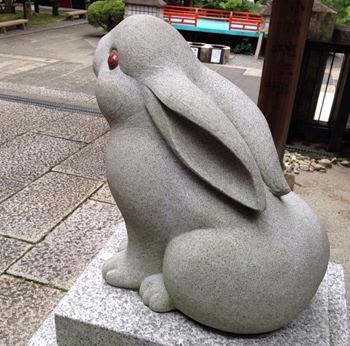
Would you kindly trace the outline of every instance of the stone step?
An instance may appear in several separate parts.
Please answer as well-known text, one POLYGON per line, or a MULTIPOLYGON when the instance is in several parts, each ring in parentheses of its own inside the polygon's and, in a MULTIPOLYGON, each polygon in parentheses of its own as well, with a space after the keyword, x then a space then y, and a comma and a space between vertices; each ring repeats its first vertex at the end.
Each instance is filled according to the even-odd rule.
POLYGON ((326 275, 309 307, 292 323, 276 332, 254 337, 244 337, 216 331, 198 324, 179 313, 175 312, 160 314, 152 312, 142 302, 136 291, 117 289, 106 284, 101 275, 101 268, 105 259, 115 252, 116 247, 126 236, 125 225, 123 224, 65 297, 48 319, 29 342, 26 346, 80 346, 85 345, 108 346, 242 346, 278 346, 282 345, 299 346, 349 346, 349 339, 347 321, 347 310, 345 294, 344 274, 342 266, 338 264, 330 263, 326 275))

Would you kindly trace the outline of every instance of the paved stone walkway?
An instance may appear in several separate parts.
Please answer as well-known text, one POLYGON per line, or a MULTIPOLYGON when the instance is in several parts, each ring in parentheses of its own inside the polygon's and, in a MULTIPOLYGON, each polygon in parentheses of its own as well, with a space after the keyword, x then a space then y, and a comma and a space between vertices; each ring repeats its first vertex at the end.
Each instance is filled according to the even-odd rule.
MULTIPOLYGON (((106 186, 104 156, 108 135, 108 126, 103 117, 90 115, 83 111, 68 111, 57 105, 68 105, 97 109, 94 91, 96 81, 91 68, 94 51, 103 31, 94 29, 81 19, 58 26, 26 31, 11 30, 5 35, 0 35, 0 261, 0 346, 24 346, 37 329, 109 238, 116 230, 122 218, 106 186), (3 95, 53 102, 55 105, 44 106, 24 100, 7 100, 3 95)), ((227 66, 210 65, 219 73, 236 83, 256 102, 258 94, 262 60, 256 61, 252 57, 234 56, 227 66)), ((344 245, 338 243, 340 253, 344 254, 344 245)), ((348 270, 350 260, 340 256, 344 261, 348 270)), ((349 204, 349 193, 343 196, 349 204)), ((343 214, 348 222, 349 214, 343 214)))

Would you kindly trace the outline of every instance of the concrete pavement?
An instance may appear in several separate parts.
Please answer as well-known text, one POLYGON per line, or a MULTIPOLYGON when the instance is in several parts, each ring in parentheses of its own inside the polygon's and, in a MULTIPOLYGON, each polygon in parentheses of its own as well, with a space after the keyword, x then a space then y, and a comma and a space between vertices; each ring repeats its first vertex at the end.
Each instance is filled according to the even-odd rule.
MULTIPOLYGON (((107 188, 104 169, 104 154, 108 137, 108 124, 98 113, 94 92, 96 81, 91 68, 94 51, 103 31, 90 27, 83 19, 51 27, 24 32, 20 30, 9 30, 7 35, 0 35, 0 275, 0 346, 24 346, 37 329, 116 229, 122 218, 107 188)), ((236 55, 225 66, 209 65, 215 70, 238 85, 256 102, 258 94, 260 77, 263 61, 249 57, 236 55)), ((349 286, 350 263, 347 234, 350 217, 348 206, 350 201, 350 186, 339 184, 335 188, 341 190, 343 204, 334 206, 336 228, 331 228, 331 241, 335 251, 332 258, 345 266, 349 286), (341 242, 336 232, 341 233, 341 242)), ((338 180, 349 174, 345 167, 338 167, 326 174, 329 178, 335 171, 338 180)), ((314 203, 321 213, 333 202, 327 199, 324 204, 314 203)), ((320 192, 315 190, 310 201, 320 192)))

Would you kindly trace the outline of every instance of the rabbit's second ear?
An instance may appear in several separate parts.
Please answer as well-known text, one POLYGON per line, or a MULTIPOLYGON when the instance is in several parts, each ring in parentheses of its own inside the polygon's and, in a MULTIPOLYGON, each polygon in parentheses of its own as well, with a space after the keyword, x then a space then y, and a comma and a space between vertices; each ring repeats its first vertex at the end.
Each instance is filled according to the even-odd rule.
POLYGON ((247 145, 234 126, 209 98, 185 76, 175 74, 164 79, 159 75, 160 81, 170 81, 170 85, 162 82, 158 83, 154 81, 143 88, 146 105, 151 117, 159 131, 176 156, 190 169, 205 181, 217 190, 236 201, 251 209, 262 211, 266 208, 266 198, 264 186, 258 167, 247 145))

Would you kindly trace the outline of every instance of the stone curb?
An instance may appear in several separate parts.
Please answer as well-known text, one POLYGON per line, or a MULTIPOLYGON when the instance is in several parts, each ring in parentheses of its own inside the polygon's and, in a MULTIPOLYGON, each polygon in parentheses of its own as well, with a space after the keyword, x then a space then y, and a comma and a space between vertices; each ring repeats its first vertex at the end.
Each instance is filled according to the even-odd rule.
POLYGON ((0 40, 20 36, 28 35, 33 33, 54 30, 58 28, 70 27, 89 23, 86 19, 77 19, 73 21, 62 19, 62 20, 56 23, 48 25, 44 25, 28 26, 27 24, 27 29, 25 30, 15 28, 17 29, 8 30, 6 34, 0 34, 0 40))

